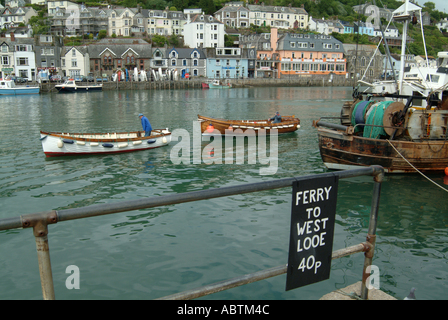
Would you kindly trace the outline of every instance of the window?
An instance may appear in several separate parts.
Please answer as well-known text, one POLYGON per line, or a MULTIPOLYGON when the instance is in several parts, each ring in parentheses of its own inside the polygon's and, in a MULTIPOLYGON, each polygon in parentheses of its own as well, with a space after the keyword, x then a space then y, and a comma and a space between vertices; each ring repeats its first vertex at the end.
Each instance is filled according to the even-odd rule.
POLYGON ((17 45, 16 47, 16 51, 28 51, 28 46, 26 45, 17 45))
POLYGON ((20 57, 18 58, 17 59, 17 65, 24 66, 30 65, 28 63, 28 58, 26 57, 20 57))
POLYGON ((77 60, 76 59, 72 59, 71 62, 71 67, 77 67, 77 60))
POLYGON ((9 57, 7 56, 2 56, 2 65, 9 65, 9 57))
POLYGON ((176 66, 176 61, 177 60, 173 59, 171 61, 171 66, 176 66))

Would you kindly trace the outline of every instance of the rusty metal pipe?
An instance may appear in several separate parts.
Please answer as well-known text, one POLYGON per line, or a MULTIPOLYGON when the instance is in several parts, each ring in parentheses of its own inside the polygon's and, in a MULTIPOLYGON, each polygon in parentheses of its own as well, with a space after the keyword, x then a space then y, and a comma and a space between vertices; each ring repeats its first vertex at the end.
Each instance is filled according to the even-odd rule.
POLYGON ((45 236, 35 236, 39 270, 40 274, 43 297, 44 300, 55 300, 55 294, 52 273, 49 249, 48 238, 45 234, 45 236))
MULTIPOLYGON (((287 264, 264 270, 223 281, 178 293, 156 299, 157 300, 187 300, 194 299, 211 294, 219 292, 236 287, 251 283, 287 273, 287 264)), ((344 257, 345 256, 360 252, 364 252, 370 248, 369 244, 365 242, 349 247, 334 251, 332 254, 332 260, 344 257)))
POLYGON ((374 252, 376 238, 376 234, 378 215, 379 204, 380 198, 381 188, 381 184, 384 177, 384 173, 375 176, 374 186, 369 224, 368 230, 367 241, 371 247, 368 251, 365 252, 365 257, 363 269, 361 291, 361 298, 367 301, 368 297, 368 289, 366 282, 370 275, 370 272, 367 272, 372 264, 374 252))

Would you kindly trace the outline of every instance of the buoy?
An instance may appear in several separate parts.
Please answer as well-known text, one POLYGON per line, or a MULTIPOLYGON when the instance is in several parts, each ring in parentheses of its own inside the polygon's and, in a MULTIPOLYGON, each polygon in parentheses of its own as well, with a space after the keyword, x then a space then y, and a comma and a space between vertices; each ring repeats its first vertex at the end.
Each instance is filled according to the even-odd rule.
POLYGON ((116 146, 118 146, 118 148, 124 148, 128 146, 128 143, 120 143, 116 146))
POLYGON ((64 144, 62 140, 58 140, 57 143, 57 147, 62 148, 64 144))
POLYGON ((448 167, 446 167, 445 170, 445 175, 448 176, 448 167))
POLYGON ((99 144, 100 143, 94 142, 90 142, 90 146, 98 146, 99 144))
POLYGON ((208 131, 206 132, 212 133, 214 130, 214 125, 213 127, 212 123, 210 123, 206 130, 208 131))
POLYGON ((113 144, 109 143, 103 143, 102 146, 108 148, 112 148, 115 146, 113 144))
POLYGON ((167 141, 166 137, 163 137, 162 139, 162 143, 165 143, 163 144, 167 143, 167 141))

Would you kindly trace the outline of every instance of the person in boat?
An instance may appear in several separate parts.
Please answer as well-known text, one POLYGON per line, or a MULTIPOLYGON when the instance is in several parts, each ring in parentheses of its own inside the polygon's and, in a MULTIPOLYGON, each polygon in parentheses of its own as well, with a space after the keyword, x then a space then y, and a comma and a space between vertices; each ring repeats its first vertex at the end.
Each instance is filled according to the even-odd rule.
POLYGON ((142 127, 145 132, 145 137, 148 136, 150 136, 152 129, 152 127, 148 119, 141 113, 140 112, 139 117, 141 120, 142 127))
POLYGON ((275 116, 269 119, 272 123, 278 123, 282 122, 282 119, 279 113, 280 112, 276 112, 275 116))

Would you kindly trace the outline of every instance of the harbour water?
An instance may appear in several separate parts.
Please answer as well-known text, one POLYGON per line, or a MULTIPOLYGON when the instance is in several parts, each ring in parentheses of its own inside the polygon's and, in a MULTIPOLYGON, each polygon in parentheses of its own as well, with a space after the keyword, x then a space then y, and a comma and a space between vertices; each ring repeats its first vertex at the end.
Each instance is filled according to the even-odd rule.
MULTIPOLYGON (((0 219, 49 210, 56 210, 242 184, 326 172, 319 154, 316 131, 310 123, 322 116, 339 116, 342 103, 351 98, 351 88, 270 87, 266 88, 236 88, 229 90, 171 90, 109 91, 85 94, 44 94, 32 96, 0 97, 0 219), (128 154, 45 159, 39 139, 39 130, 72 132, 131 131, 141 128, 138 113, 146 114, 154 128, 185 129, 191 133, 197 114, 233 119, 261 119, 273 116, 277 110, 284 115, 294 115, 301 119, 301 127, 296 133, 278 136, 278 171, 272 176, 259 174, 260 164, 172 164, 169 152, 176 142, 162 148, 128 154)), ((274 190, 64 222, 50 225, 48 235, 56 299, 153 299, 287 263, 291 206, 291 188, 274 190), (80 272, 80 288, 68 290, 66 286, 66 267, 76 265, 80 272)), ((448 299, 448 261, 448 204, 446 192, 418 174, 386 176, 382 187, 374 263, 380 271, 380 289, 400 300, 415 286, 417 299, 448 299)), ((31 229, 0 231, 0 299, 42 299, 35 243, 31 229)), ((318 299, 327 293, 361 280, 363 253, 332 261, 330 280, 285 292, 286 274, 215 294, 202 299, 272 299, 277 300, 304 299, 318 299)), ((368 224, 373 186, 371 176, 339 181, 334 250, 357 244, 365 240, 368 224)), ((434 182, 447 188, 442 175, 430 175, 434 182)))

